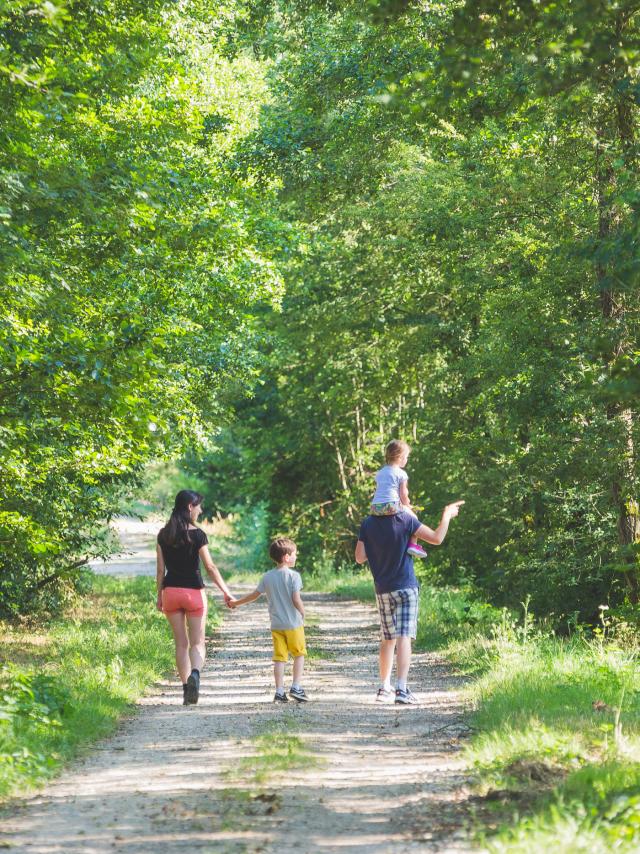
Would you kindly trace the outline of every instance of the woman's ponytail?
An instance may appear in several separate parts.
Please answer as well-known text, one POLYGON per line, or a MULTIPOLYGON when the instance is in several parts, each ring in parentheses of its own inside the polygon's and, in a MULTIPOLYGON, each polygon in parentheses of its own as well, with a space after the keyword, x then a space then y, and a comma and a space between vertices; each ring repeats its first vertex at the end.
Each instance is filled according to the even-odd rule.
POLYGON ((204 496, 192 490, 181 490, 176 496, 173 509, 170 518, 159 534, 159 542, 163 545, 171 546, 190 545, 188 530, 191 523, 190 506, 196 506, 201 504, 204 496))

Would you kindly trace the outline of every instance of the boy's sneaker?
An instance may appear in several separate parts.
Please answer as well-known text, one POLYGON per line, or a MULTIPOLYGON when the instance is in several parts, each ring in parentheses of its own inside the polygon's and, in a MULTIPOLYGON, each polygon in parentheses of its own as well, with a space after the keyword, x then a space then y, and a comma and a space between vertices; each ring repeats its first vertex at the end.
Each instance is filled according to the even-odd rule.
POLYGON ((280 693, 276 691, 274 695, 273 701, 274 703, 281 702, 288 702, 288 698, 285 692, 280 693))
POLYGON ((307 702, 309 699, 302 687, 298 688, 291 687, 289 692, 290 696, 299 702, 307 702))
POLYGON ((393 699, 393 691, 389 688, 380 687, 377 692, 376 701, 382 703, 390 703, 393 699))
POLYGON ((414 705, 418 704, 418 700, 415 696, 409 689, 403 690, 398 688, 395 692, 395 704, 403 704, 414 705))
POLYGON ((186 683, 187 686, 184 693, 184 705, 197 704, 199 697, 199 689, 200 679, 198 671, 192 671, 186 683))
POLYGON ((418 544, 410 544, 406 551, 414 557, 423 558, 427 558, 428 554, 424 548, 418 544))

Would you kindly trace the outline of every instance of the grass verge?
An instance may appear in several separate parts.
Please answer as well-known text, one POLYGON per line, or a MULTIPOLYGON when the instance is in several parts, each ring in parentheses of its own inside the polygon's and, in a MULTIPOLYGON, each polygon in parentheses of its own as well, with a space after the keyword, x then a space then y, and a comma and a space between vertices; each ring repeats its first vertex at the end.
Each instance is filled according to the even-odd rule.
MULTIPOLYGON (((0 623, 0 800, 42 784, 85 745, 112 732, 121 716, 149 685, 173 668, 173 645, 167 621, 155 608, 155 580, 150 578, 117 579, 106 576, 91 577, 91 590, 75 604, 70 614, 36 629, 18 628, 0 623)), ((219 621, 219 611, 211 601, 208 626, 213 627, 219 621)))
MULTIPOLYGON (((550 628, 532 618, 526 607, 519 616, 477 600, 470 591, 422 585, 417 649, 439 650, 457 670, 471 676, 466 691, 473 704, 472 733, 465 749, 469 766, 473 769, 476 791, 470 802, 476 817, 476 836, 486 849, 497 854, 536 854, 551 845, 564 852, 638 852, 640 843, 640 641, 628 622, 604 626, 598 632, 577 631, 570 637, 557 637, 550 628)), ((374 600, 369 573, 337 574, 320 573, 311 577, 307 587, 370 601, 374 600)))

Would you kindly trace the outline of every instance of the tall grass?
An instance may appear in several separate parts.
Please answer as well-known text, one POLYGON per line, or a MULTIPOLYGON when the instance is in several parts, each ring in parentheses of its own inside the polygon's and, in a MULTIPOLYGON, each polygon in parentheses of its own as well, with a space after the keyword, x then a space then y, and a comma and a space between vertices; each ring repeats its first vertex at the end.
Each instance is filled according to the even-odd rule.
MULTIPOLYGON (((0 626, 1 652, 0 665, 0 797, 38 785, 53 774, 84 745, 113 731, 120 716, 151 684, 173 668, 173 643, 166 619, 155 608, 155 581, 149 578, 117 579, 106 576, 92 577, 90 592, 77 603, 72 613, 48 625, 30 629, 0 626)), ((219 618, 217 610, 211 602, 210 619, 213 626, 219 618)))
POLYGON ((489 851, 538 853, 550 845, 563 852, 640 851, 640 648, 637 635, 626 622, 604 619, 596 631, 578 628, 570 637, 557 637, 549 627, 531 617, 525 602, 520 616, 478 601, 466 590, 422 588, 417 647, 441 650, 458 669, 474 676, 466 689, 475 709, 471 716, 472 734, 466 748, 466 757, 475 774, 476 793, 480 796, 478 835, 489 851))

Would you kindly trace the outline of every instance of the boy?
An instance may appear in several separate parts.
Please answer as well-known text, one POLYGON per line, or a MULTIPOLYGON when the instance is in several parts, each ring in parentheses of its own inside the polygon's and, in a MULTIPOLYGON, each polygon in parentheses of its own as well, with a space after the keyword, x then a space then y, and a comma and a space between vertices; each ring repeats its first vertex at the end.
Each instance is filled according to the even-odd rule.
POLYGON ((289 694, 299 702, 308 702, 308 697, 300 684, 304 667, 304 658, 306 654, 304 627, 304 607, 300 594, 303 585, 300 574, 294 570, 297 557, 297 546, 290 538, 277 538, 270 544, 269 553, 277 567, 264 574, 254 592, 239 599, 231 599, 228 607, 235 608, 258 599, 262 594, 266 594, 270 617, 274 653, 273 656, 276 691, 273 702, 287 702, 288 698, 284 688, 284 673, 289 654, 293 657, 293 681, 289 694))

